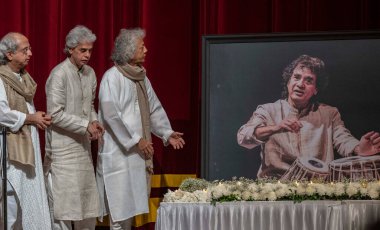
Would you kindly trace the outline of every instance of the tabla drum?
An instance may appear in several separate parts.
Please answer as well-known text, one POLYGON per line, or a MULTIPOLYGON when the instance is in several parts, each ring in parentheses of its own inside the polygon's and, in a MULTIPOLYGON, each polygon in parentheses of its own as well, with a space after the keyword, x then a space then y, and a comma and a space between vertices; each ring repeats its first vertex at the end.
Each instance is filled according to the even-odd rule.
POLYGON ((293 181, 296 180, 298 181, 307 180, 317 179, 322 181, 326 181, 329 177, 329 170, 328 165, 324 162, 316 158, 304 156, 296 159, 291 166, 284 174, 281 178, 281 180, 293 181))
POLYGON ((352 181, 356 181, 364 179, 367 180, 380 180, 380 155, 375 155, 373 156, 367 156, 365 157, 361 156, 357 156, 342 158, 333 161, 329 163, 330 177, 330 181, 342 181, 347 180, 352 181))

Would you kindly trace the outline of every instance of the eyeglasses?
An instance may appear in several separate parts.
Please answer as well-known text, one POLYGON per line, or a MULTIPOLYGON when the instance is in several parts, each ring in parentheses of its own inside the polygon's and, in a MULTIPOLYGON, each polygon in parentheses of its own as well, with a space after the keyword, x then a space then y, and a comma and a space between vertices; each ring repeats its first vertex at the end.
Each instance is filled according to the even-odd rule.
POLYGON ((25 55, 27 55, 29 49, 29 51, 32 51, 32 48, 33 47, 30 46, 26 47, 22 49, 15 51, 18 52, 18 51, 24 54, 25 55))

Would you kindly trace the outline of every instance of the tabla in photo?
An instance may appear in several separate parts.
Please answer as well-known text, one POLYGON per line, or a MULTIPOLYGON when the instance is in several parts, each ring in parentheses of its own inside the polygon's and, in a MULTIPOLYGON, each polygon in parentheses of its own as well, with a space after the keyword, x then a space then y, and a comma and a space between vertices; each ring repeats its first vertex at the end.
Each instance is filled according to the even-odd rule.
POLYGON ((364 179, 369 180, 380 180, 380 155, 375 155, 373 156, 365 156, 367 157, 359 156, 354 156, 350 157, 342 158, 332 161, 329 165, 330 177, 330 181, 341 181, 345 180, 356 181, 364 179))
POLYGON ((318 159, 313 157, 304 156, 296 159, 289 169, 287 170, 281 178, 281 180, 285 180, 289 181, 296 180, 300 181, 303 180, 307 180, 318 179, 323 181, 328 180, 329 176, 329 170, 328 165, 324 162, 318 159))

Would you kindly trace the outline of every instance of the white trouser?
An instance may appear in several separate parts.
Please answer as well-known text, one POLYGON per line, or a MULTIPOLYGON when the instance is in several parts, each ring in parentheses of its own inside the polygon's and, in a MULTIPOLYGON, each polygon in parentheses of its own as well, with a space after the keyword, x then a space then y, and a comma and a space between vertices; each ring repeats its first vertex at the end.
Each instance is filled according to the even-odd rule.
POLYGON ((86 219, 77 221, 63 220, 58 220, 54 219, 53 224, 53 229, 56 230, 72 230, 72 221, 74 224, 74 230, 94 230, 95 228, 96 222, 96 218, 90 218, 86 219))
POLYGON ((48 193, 48 197, 51 215, 52 221, 53 230, 72 230, 72 221, 74 224, 74 230, 95 230, 96 222, 96 218, 89 218, 82 220, 75 221, 67 220, 56 220, 54 217, 53 203, 54 201, 52 195, 52 182, 51 173, 49 173, 48 176, 48 188, 49 186, 48 193))
POLYGON ((108 214, 109 212, 110 226, 110 230, 131 230, 132 226, 132 223, 133 217, 130 218, 125 220, 114 222, 113 222, 111 214, 109 208, 107 197, 106 193, 105 195, 105 203, 108 214))
POLYGON ((133 217, 126 220, 115 222, 112 221, 112 217, 110 215, 110 230, 130 230, 132 226, 132 221, 133 217))
POLYGON ((12 186, 8 181, 7 183, 7 230, 13 230, 22 229, 21 208, 18 200, 17 195, 12 186))

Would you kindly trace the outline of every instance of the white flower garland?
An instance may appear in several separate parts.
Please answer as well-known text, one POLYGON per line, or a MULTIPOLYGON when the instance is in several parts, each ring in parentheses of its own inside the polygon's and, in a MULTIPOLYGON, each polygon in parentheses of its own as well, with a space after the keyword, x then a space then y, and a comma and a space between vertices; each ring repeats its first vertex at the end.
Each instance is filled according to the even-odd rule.
POLYGON ((380 189, 380 181, 340 182, 333 182, 329 183, 308 181, 296 181, 284 182, 278 181, 252 180, 241 178, 238 181, 236 178, 230 181, 217 181, 205 183, 203 179, 188 179, 184 181, 186 185, 186 189, 180 189, 173 191, 169 190, 164 196, 163 202, 209 202, 213 203, 217 202, 236 201, 264 201, 287 200, 293 200, 297 202, 304 200, 320 200, 365 199, 371 199, 375 200, 379 199, 380 189))

